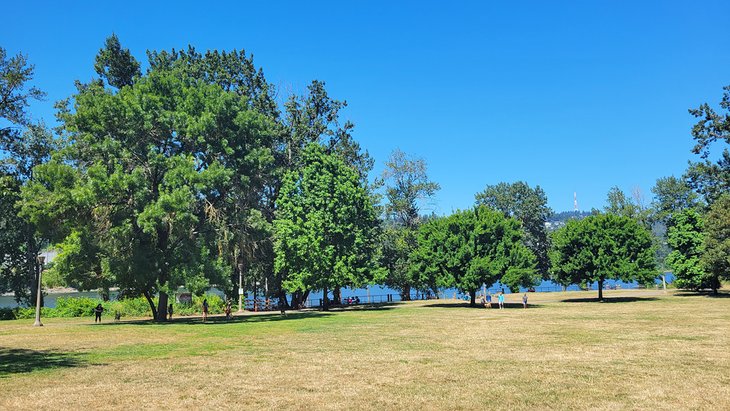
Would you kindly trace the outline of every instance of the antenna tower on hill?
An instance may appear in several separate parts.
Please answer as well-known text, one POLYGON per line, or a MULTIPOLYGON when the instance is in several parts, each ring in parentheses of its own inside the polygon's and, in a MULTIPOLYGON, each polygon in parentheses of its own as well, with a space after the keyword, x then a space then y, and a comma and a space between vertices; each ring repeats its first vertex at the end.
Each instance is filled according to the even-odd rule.
POLYGON ((574 192, 574 212, 577 214, 579 211, 577 199, 577 192, 574 192))

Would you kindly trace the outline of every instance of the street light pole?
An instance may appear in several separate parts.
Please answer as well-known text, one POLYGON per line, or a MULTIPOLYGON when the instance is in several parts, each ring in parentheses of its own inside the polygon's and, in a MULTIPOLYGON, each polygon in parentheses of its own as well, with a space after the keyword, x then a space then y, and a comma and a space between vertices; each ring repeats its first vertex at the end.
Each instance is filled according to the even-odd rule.
POLYGON ((38 278, 37 290, 36 313, 34 326, 43 326, 40 319, 41 315, 42 282, 41 280, 44 262, 46 257, 42 255, 38 255, 37 259, 39 267, 38 268, 38 274, 37 278, 38 278))

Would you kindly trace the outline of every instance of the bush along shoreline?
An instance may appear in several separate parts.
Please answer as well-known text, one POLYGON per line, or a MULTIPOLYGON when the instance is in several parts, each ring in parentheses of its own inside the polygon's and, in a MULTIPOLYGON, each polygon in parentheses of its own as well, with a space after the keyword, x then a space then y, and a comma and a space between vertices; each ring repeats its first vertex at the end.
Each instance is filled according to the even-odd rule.
MULTIPOLYGON (((114 317, 117 312, 123 317, 151 317, 152 315, 149 304, 144 297, 130 298, 120 300, 106 301, 99 299, 84 297, 59 297, 56 303, 56 307, 42 307, 41 312, 41 318, 58 318, 93 317, 95 307, 100 303, 104 309, 104 316, 114 317)), ((219 296, 215 294, 206 294, 201 296, 193 296, 191 303, 173 303, 173 316, 190 316, 202 313, 202 305, 204 298, 208 300, 209 314, 223 314, 226 302, 219 296)), ((31 319, 35 317, 35 307, 17 307, 13 308, 0 308, 0 320, 31 319)), ((157 304, 157 299, 153 299, 154 303, 157 304)))

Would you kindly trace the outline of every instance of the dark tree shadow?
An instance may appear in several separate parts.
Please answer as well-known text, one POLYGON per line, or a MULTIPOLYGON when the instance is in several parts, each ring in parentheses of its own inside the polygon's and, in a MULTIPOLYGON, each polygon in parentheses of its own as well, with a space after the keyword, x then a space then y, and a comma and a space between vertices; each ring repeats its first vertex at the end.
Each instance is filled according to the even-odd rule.
POLYGON ((88 324, 88 326, 94 326, 101 325, 106 326, 129 325, 178 325, 182 324, 195 325, 224 324, 251 323, 292 320, 327 316, 332 315, 332 313, 320 311, 289 311, 284 315, 278 312, 272 312, 269 314, 263 314, 233 315, 230 319, 226 319, 224 315, 210 315, 204 323, 201 316, 180 316, 164 322, 157 322, 152 319, 124 320, 111 322, 107 322, 102 324, 88 324))
POLYGON ((730 298, 730 291, 724 290, 718 290, 718 294, 714 294, 711 290, 690 291, 684 290, 686 291, 679 291, 673 295, 682 297, 701 296, 711 298, 730 298))
POLYGON ((146 319, 111 321, 98 324, 90 323, 86 326, 105 326, 128 325, 166 325, 181 324, 198 325, 221 324, 254 323, 294 320, 327 316, 337 313, 353 311, 390 310, 401 302, 393 302, 389 303, 368 304, 344 306, 335 306, 326 311, 315 309, 297 310, 285 311, 284 315, 277 311, 272 311, 265 314, 250 314, 238 315, 234 314, 230 319, 226 319, 225 316, 218 314, 209 316, 205 323, 200 316, 180 316, 164 322, 157 322, 152 319, 146 319))
POLYGON ((628 296, 626 297, 606 297, 602 300, 599 300, 598 297, 586 298, 574 298, 561 300, 561 302, 576 303, 594 302, 599 303, 627 303, 632 302, 651 301, 655 301, 658 299, 654 297, 634 297, 628 296))
MULTIPOLYGON (((493 302, 491 308, 483 307, 485 306, 478 303, 474 306, 471 306, 469 302, 456 302, 454 303, 436 303, 423 305, 423 307, 432 308, 460 308, 488 310, 499 310, 498 303, 493 302)), ((522 303, 509 303, 505 302, 503 305, 505 309, 524 309, 522 303)), ((528 303, 528 309, 537 308, 543 307, 539 304, 528 303)))
POLYGON ((13 374, 28 373, 40 370, 58 368, 80 367, 86 364, 81 358, 81 354, 61 352, 48 350, 34 350, 10 348, 0 347, 0 378, 7 378, 13 374))

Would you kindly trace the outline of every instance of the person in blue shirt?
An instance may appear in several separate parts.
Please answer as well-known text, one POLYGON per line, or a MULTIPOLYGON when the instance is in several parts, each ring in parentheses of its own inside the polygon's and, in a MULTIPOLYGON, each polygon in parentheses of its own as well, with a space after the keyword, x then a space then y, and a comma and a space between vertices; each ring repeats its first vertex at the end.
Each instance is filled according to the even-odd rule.
POLYGON ((485 308, 492 308, 492 298, 491 294, 488 293, 486 296, 486 301, 485 308))
POLYGON ((499 297, 498 295, 498 300, 499 308, 502 309, 504 308, 504 293, 500 293, 499 297))

